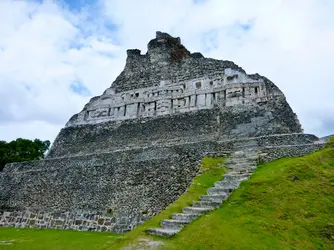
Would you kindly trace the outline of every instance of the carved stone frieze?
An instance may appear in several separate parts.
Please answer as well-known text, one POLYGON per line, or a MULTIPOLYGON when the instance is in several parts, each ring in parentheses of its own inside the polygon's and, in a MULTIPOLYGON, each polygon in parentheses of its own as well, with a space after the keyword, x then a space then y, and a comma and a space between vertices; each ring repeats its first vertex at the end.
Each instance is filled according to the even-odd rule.
MULTIPOLYGON (((113 88, 109 88, 99 98, 94 98, 76 118, 69 121, 66 126, 72 126, 118 120, 136 119, 142 117, 151 117, 183 112, 187 112, 198 109, 210 109, 216 106, 223 107, 237 105, 248 105, 259 102, 257 100, 269 97, 264 81, 261 79, 257 80, 253 80, 244 73, 227 68, 223 73, 223 78, 219 80, 215 80, 208 78, 199 78, 187 81, 176 83, 169 81, 162 81, 155 87, 143 88, 130 90, 117 93, 113 88), (233 79, 228 77, 233 75, 233 79)), ((272 92, 270 95, 276 94, 272 92)))

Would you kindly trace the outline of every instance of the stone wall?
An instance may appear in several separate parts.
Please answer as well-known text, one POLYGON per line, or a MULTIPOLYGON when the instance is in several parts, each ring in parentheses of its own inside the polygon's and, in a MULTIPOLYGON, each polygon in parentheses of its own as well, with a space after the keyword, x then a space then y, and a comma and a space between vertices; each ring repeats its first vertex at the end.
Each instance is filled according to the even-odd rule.
POLYGON ((55 217, 51 214, 62 212, 68 212, 69 216, 76 217, 77 211, 94 214, 90 211, 113 213, 110 217, 113 221, 113 225, 109 225, 110 230, 120 232, 118 227, 125 224, 130 229, 161 211, 180 196, 184 192, 198 172, 199 166, 199 156, 190 148, 188 150, 175 148, 154 148, 132 152, 120 152, 105 154, 95 154, 73 157, 41 160, 43 161, 8 164, 0 176, 0 208, 4 211, 21 211, 42 212, 49 216, 49 222, 55 217))
POLYGON ((286 145, 267 147, 261 149, 261 153, 259 157, 259 163, 263 163, 272 161, 277 159, 291 157, 297 157, 305 155, 316 151, 323 148, 325 144, 321 143, 315 143, 311 144, 291 145, 286 145))
POLYGON ((82 211, 84 212, 77 211, 73 213, 65 212, 66 213, 58 212, 44 212, 18 211, 13 212, 0 212, 0 226, 6 227, 25 228, 37 228, 41 229, 45 228, 54 229, 60 229, 84 231, 100 231, 98 232, 110 231, 124 233, 132 229, 129 227, 128 220, 126 219, 122 221, 118 221, 118 223, 113 215, 103 214, 99 212, 92 212, 82 211))
POLYGON ((240 147, 245 145, 250 144, 255 147, 262 148, 264 148, 268 146, 271 147, 281 147, 290 145, 294 145, 315 144, 320 143, 319 138, 312 134, 295 133, 292 133, 288 134, 275 134, 256 137, 250 138, 246 138, 234 140, 232 140, 234 147, 240 147))
POLYGON ((111 152, 117 150, 121 150, 138 147, 143 148, 155 145, 165 145, 169 142, 175 142, 179 141, 181 143, 192 142, 206 138, 212 138, 216 136, 217 122, 216 113, 211 110, 204 110, 196 114, 190 113, 181 114, 176 116, 166 116, 155 119, 145 118, 138 120, 128 120, 120 122, 110 122, 93 125, 87 125, 72 127, 67 127, 61 130, 54 143, 47 157, 60 157, 73 155, 106 152, 111 152))
POLYGON ((29 162, 8 164, 0 176, 0 210, 2 214, 0 218, 0 226, 30 227, 41 228, 56 228, 82 230, 126 232, 164 209, 184 192, 198 172, 200 166, 199 160, 206 155, 226 155, 239 147, 249 145, 257 147, 261 145, 267 145, 262 151, 261 160, 267 161, 283 157, 296 156, 311 152, 323 146, 314 142, 317 138, 311 135, 299 134, 287 134, 285 135, 275 135, 244 139, 220 141, 206 141, 176 144, 168 146, 158 146, 115 152, 56 158, 51 158, 36 162, 29 162), (278 146, 279 143, 286 146, 278 146))
POLYGON ((139 147, 143 148, 155 145, 165 145, 179 143, 186 143, 207 140, 224 140, 240 138, 255 137, 263 135, 291 133, 300 132, 300 127, 293 116, 288 109, 284 108, 278 109, 271 108, 269 104, 268 106, 242 106, 237 109, 231 107, 223 109, 219 108, 196 111, 174 115, 161 116, 154 119, 150 118, 145 118, 133 120, 116 121, 63 128, 55 140, 47 157, 59 157, 88 154, 92 152, 98 153, 139 147))

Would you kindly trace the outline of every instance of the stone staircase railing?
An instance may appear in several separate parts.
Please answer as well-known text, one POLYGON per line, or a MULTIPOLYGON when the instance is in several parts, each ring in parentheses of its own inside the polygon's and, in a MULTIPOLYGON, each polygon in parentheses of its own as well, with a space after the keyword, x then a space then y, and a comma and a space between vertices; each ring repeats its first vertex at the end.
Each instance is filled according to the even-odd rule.
POLYGON ((147 230, 148 234, 168 237, 172 237, 182 230, 183 227, 204 214, 221 206, 222 202, 229 197, 230 194, 237 188, 243 180, 247 180, 255 169, 258 156, 257 149, 252 145, 244 145, 240 151, 235 151, 225 164, 231 171, 225 174, 224 175, 224 179, 215 183, 213 187, 207 189, 207 194, 200 197, 200 201, 193 201, 192 206, 184 208, 182 213, 177 213, 173 214, 171 219, 161 220, 161 228, 152 228, 147 230))

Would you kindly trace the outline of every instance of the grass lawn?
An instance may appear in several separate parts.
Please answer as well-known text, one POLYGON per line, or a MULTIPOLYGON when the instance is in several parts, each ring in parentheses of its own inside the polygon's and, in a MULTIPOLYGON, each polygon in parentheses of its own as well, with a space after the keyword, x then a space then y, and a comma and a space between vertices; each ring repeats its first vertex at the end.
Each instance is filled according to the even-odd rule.
POLYGON ((91 232, 68 231, 56 230, 23 229, 9 228, 0 228, 0 249, 22 249, 41 250, 47 249, 51 250, 90 249, 113 249, 109 247, 122 237, 116 234, 91 232), (12 245, 1 245, 1 241, 9 241, 13 240, 12 245))
POLYGON ((188 192, 182 195, 179 200, 172 204, 164 211, 125 235, 121 236, 105 233, 70 232, 49 230, 31 230, 0 228, 0 240, 12 239, 16 240, 12 246, 0 246, 6 249, 117 249, 131 245, 131 249, 140 249, 139 241, 144 239, 164 243, 158 248, 175 250, 182 249, 207 250, 223 249, 334 249, 334 148, 327 148, 303 157, 282 159, 266 164, 260 165, 250 179, 244 182, 223 204, 220 208, 196 220, 185 227, 183 231, 173 238, 169 239, 158 237, 147 236, 144 231, 148 228, 158 226, 161 219, 168 218, 172 213, 181 211, 182 207, 186 206, 205 192, 205 189, 221 178, 224 171, 220 166, 222 159, 213 159, 207 158, 203 159, 202 175, 196 177, 188 192))

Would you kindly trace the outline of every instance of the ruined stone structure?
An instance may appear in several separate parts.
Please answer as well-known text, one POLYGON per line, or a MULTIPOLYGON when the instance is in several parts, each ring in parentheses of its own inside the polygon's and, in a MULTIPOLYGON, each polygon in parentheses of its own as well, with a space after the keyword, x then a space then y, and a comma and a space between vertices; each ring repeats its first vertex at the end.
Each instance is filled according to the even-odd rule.
POLYGON ((274 90, 271 94, 262 78, 255 80, 249 77, 245 73, 230 68, 226 68, 221 72, 220 77, 214 78, 206 76, 174 83, 170 80, 162 80, 155 86, 140 88, 124 91, 117 93, 113 87, 109 88, 100 97, 92 99, 82 112, 76 115, 67 123, 66 127, 87 124, 93 124, 110 121, 118 121, 130 119, 136 119, 144 117, 150 117, 182 113, 204 109, 212 109, 214 106, 227 107, 244 104, 254 104, 266 102, 271 98, 282 95, 278 90, 274 90))
POLYGON ((82 111, 72 117, 58 135, 45 159, 41 161, 8 164, 0 175, 0 226, 7 226, 126 232, 164 209, 184 192, 198 172, 200 159, 207 154, 228 154, 238 147, 250 141, 267 153, 262 160, 270 160, 280 157, 304 154, 322 146, 314 143, 319 139, 312 135, 303 135, 300 123, 285 99, 284 94, 268 79, 258 74, 248 74, 233 62, 206 58, 199 53, 191 53, 181 44, 181 40, 165 33, 157 32, 156 38, 149 42, 147 54, 143 54, 138 50, 128 50, 125 68, 108 89, 100 96, 92 98, 82 111))

